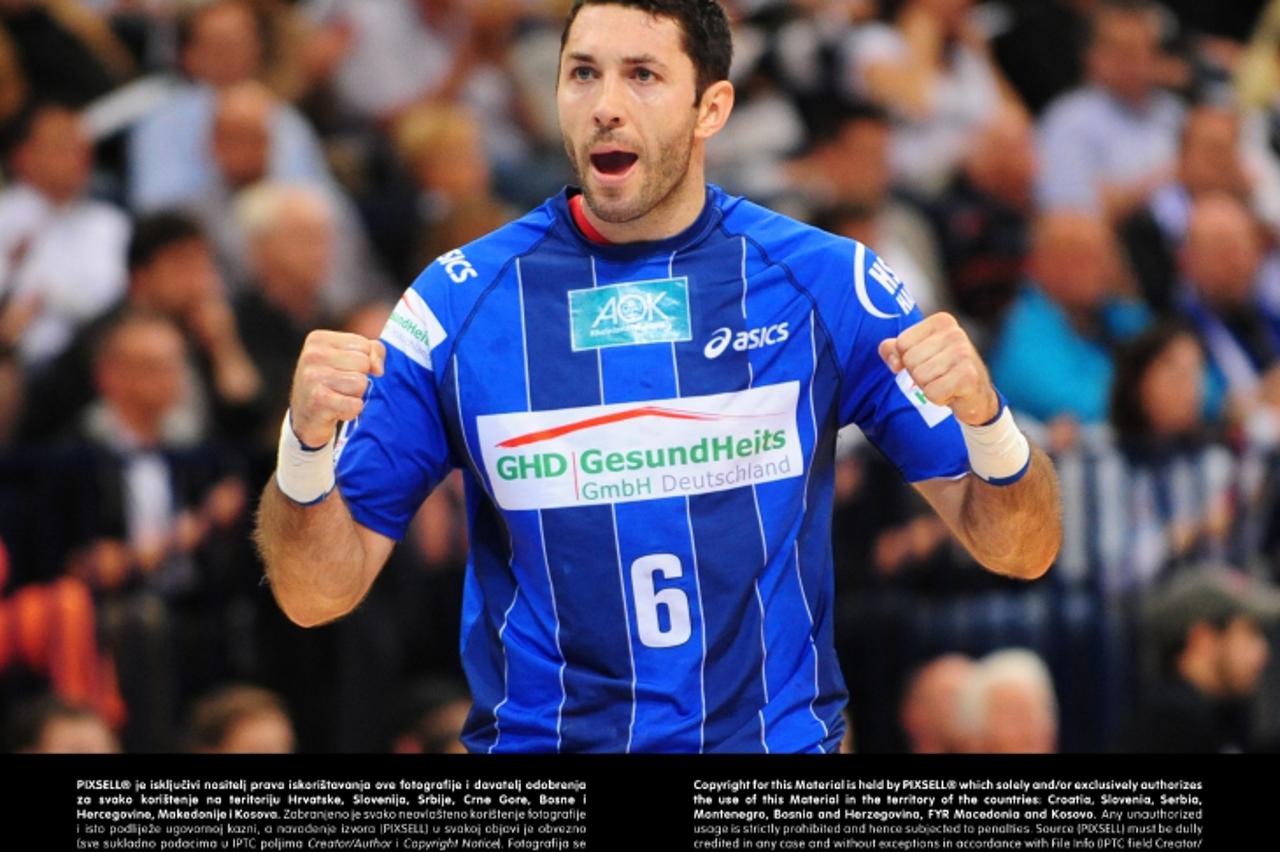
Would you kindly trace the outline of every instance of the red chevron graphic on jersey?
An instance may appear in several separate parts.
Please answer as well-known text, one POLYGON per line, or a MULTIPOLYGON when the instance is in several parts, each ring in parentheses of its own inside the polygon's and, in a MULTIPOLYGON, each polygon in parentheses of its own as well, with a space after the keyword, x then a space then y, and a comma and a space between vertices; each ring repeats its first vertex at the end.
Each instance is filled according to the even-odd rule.
POLYGON ((661 408, 653 405, 585 419, 507 439, 496 446, 506 448, 514 448, 551 439, 582 430, 639 418, 654 417, 669 419, 707 421, 723 419, 722 415, 707 414, 661 408))

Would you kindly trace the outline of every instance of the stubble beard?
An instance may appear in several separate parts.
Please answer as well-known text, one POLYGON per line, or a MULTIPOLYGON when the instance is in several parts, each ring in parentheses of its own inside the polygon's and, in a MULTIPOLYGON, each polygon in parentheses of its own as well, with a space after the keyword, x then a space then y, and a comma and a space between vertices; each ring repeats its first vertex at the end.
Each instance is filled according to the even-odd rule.
POLYGON ((645 166, 645 173, 639 189, 632 198, 611 199, 593 190, 589 180, 592 168, 588 151, 597 140, 593 140, 578 153, 567 138, 563 139, 566 151, 582 188, 586 203, 600 220, 613 224, 633 222, 660 208, 677 193, 687 178, 693 145, 693 127, 692 122, 685 132, 674 136, 660 147, 655 158, 637 161, 636 167, 645 166))

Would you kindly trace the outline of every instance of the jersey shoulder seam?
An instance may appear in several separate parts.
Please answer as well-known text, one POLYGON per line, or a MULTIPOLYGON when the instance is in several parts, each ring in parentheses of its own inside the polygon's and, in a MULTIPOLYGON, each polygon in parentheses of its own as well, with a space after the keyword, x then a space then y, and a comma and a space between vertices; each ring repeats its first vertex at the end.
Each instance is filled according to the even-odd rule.
POLYGON ((484 286, 458 327, 451 346, 446 350, 445 369, 441 374, 442 380, 448 369, 448 365, 480 308, 491 293, 501 282, 513 264, 538 250, 550 237, 554 231, 557 223, 553 215, 551 220, 540 236, 523 251, 511 255, 507 260, 484 286))
POLYGON ((845 382, 844 371, 834 350, 835 340, 818 305, 817 299, 810 290, 800 283, 790 267, 785 261, 773 259, 763 245, 748 233, 734 233, 727 228, 723 217, 718 227, 727 238, 740 238, 745 240, 756 250, 767 265, 781 269, 790 284, 809 301, 815 321, 821 328, 826 339, 823 350, 833 363, 840 386, 845 382))

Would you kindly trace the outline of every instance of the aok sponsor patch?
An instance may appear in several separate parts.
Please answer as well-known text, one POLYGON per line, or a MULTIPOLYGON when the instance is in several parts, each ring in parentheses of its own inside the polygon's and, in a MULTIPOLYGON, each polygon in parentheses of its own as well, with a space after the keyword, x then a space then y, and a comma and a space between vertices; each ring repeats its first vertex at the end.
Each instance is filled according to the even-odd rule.
POLYGON ((484 466, 499 506, 509 510, 545 509, 701 494, 804 475, 796 416, 800 382, 792 381, 737 392, 641 402, 482 416, 476 418, 484 466))
POLYGON ((431 351, 445 340, 447 335, 442 325, 426 303, 415 290, 409 289, 404 293, 391 314, 381 334, 383 340, 426 369, 432 369, 431 351))
POLYGON ((689 306, 687 277, 623 283, 569 291, 571 348, 576 351, 637 344, 688 341, 692 338, 689 306))

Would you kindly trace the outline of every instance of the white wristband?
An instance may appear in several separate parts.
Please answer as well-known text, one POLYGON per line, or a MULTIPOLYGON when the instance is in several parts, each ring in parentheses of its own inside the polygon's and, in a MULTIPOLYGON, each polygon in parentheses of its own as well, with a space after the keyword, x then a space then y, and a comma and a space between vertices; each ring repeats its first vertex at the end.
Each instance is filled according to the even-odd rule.
POLYGON ((291 414, 287 411, 282 427, 277 460, 276 481, 281 491, 294 502, 304 505, 312 505, 324 499, 335 486, 334 457, 335 437, 331 436, 327 444, 317 448, 306 448, 294 433, 291 423, 291 414))
POLYGON ((979 426, 960 424, 971 467, 974 473, 988 483, 996 485, 1010 485, 1022 478, 1029 467, 1031 456, 1030 444, 1015 422, 1009 407, 1002 402, 1002 408, 996 419, 987 425, 979 426))

